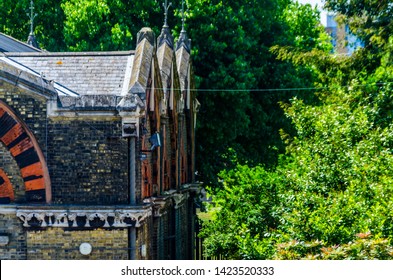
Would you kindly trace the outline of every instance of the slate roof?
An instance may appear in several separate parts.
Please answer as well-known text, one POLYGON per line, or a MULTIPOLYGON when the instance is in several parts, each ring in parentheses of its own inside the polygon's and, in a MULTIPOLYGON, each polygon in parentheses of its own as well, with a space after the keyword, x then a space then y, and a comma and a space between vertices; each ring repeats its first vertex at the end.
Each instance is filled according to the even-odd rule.
POLYGON ((42 53, 6 53, 7 57, 23 65, 40 74, 47 80, 52 80, 66 87, 72 91, 80 95, 117 95, 115 96, 125 95, 128 89, 134 57, 134 52, 126 51, 128 52, 92 52, 42 53))
POLYGON ((47 80, 43 78, 40 74, 36 72, 31 69, 24 66, 4 56, 0 56, 0 72, 4 71, 8 72, 13 69, 19 72, 18 76, 27 76, 31 78, 28 78, 36 81, 39 79, 42 81, 38 83, 41 85, 47 84, 51 84, 59 96, 71 96, 76 97, 79 95, 74 92, 71 91, 67 88, 55 82, 51 83, 47 80))
POLYGON ((28 44, 6 35, 0 32, 0 52, 41 52, 41 50, 34 47, 28 44))

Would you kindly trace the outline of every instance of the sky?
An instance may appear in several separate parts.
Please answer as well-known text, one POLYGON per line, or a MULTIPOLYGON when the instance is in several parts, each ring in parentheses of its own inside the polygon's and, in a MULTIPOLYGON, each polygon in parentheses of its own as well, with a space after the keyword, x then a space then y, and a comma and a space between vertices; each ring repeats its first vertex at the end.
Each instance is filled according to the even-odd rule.
POLYGON ((299 3, 306 4, 310 4, 314 7, 316 4, 321 12, 321 22, 325 27, 326 25, 326 11, 324 11, 322 10, 323 4, 321 0, 298 0, 299 3))

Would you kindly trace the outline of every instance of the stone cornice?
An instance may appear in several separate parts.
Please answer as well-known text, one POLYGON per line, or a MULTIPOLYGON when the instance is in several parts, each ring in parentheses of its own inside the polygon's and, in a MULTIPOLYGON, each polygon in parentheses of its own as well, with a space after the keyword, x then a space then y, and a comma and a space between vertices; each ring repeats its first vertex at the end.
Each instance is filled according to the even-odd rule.
POLYGON ((145 199, 144 198, 144 203, 152 204, 154 217, 160 217, 166 214, 167 212, 168 207, 171 207, 173 204, 173 200, 171 199, 172 198, 168 196, 166 197, 152 197, 145 199))
POLYGON ((154 213, 154 217, 160 217, 166 214, 168 210, 168 208, 173 207, 176 209, 178 209, 183 206, 186 201, 190 198, 190 191, 195 191, 192 189, 185 189, 187 190, 182 190, 182 192, 177 192, 176 190, 172 190, 165 192, 165 196, 157 197, 151 197, 144 200, 144 203, 152 205, 154 213))
POLYGON ((184 202, 188 200, 189 196, 189 193, 187 192, 183 193, 178 193, 174 195, 173 194, 174 204, 175 202, 174 208, 177 209, 183 206, 184 202))
POLYGON ((148 207, 137 209, 132 209, 122 208, 124 209, 105 207, 98 207, 80 208, 76 207, 66 209, 62 209, 47 207, 27 207, 24 209, 16 209, 16 216, 22 220, 24 228, 42 228, 51 227, 74 228, 117 228, 140 227, 148 217, 152 216, 153 212, 152 208, 148 207))

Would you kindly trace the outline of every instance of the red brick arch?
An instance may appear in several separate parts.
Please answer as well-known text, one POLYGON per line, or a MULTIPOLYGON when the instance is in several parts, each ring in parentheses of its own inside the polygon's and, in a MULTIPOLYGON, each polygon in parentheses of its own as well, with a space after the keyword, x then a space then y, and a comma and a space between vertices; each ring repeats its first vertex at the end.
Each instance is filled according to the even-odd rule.
POLYGON ((8 177, 4 171, 0 168, 0 203, 9 203, 15 200, 14 191, 12 185, 8 177))
POLYGON ((0 101, 0 140, 9 151, 15 160, 20 169, 21 175, 24 181, 25 190, 28 201, 46 201, 48 204, 51 200, 51 189, 49 173, 47 167, 43 154, 34 136, 22 120, 18 118, 11 108, 7 106, 4 102, 0 101))

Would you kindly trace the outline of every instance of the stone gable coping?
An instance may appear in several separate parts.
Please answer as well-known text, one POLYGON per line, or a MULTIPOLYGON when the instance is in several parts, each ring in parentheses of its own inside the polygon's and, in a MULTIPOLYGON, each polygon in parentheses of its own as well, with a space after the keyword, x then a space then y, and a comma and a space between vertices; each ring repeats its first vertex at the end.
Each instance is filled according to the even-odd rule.
POLYGON ((184 30, 182 30, 180 34, 179 38, 177 42, 176 51, 182 48, 183 48, 189 53, 191 53, 191 41, 188 37, 187 32, 184 30))
POLYGON ((163 44, 158 48, 157 53, 157 58, 161 76, 162 81, 163 85, 163 89, 166 95, 167 95, 168 87, 170 87, 170 83, 173 59, 174 57, 174 52, 172 48, 166 44, 163 44))
POLYGON ((150 72, 151 62, 153 57, 154 47, 147 39, 143 39, 138 45, 135 54, 131 78, 129 93, 134 94, 139 94, 142 100, 146 99, 145 98, 145 93, 150 72))
POLYGON ((187 89, 188 77, 188 70, 190 62, 190 55, 185 48, 181 48, 176 51, 176 54, 177 68, 179 75, 180 83, 180 87, 182 91, 187 89))
POLYGON ((158 38, 157 41, 158 48, 159 48, 163 45, 166 44, 169 48, 173 49, 174 45, 174 40, 172 35, 168 27, 164 26, 161 31, 161 33, 158 38))
POLYGON ((56 89, 54 87, 53 83, 33 73, 28 72, 13 65, 5 61, 0 59, 0 78, 10 83, 15 85, 32 91, 36 94, 47 99, 54 99, 57 95, 56 89))

